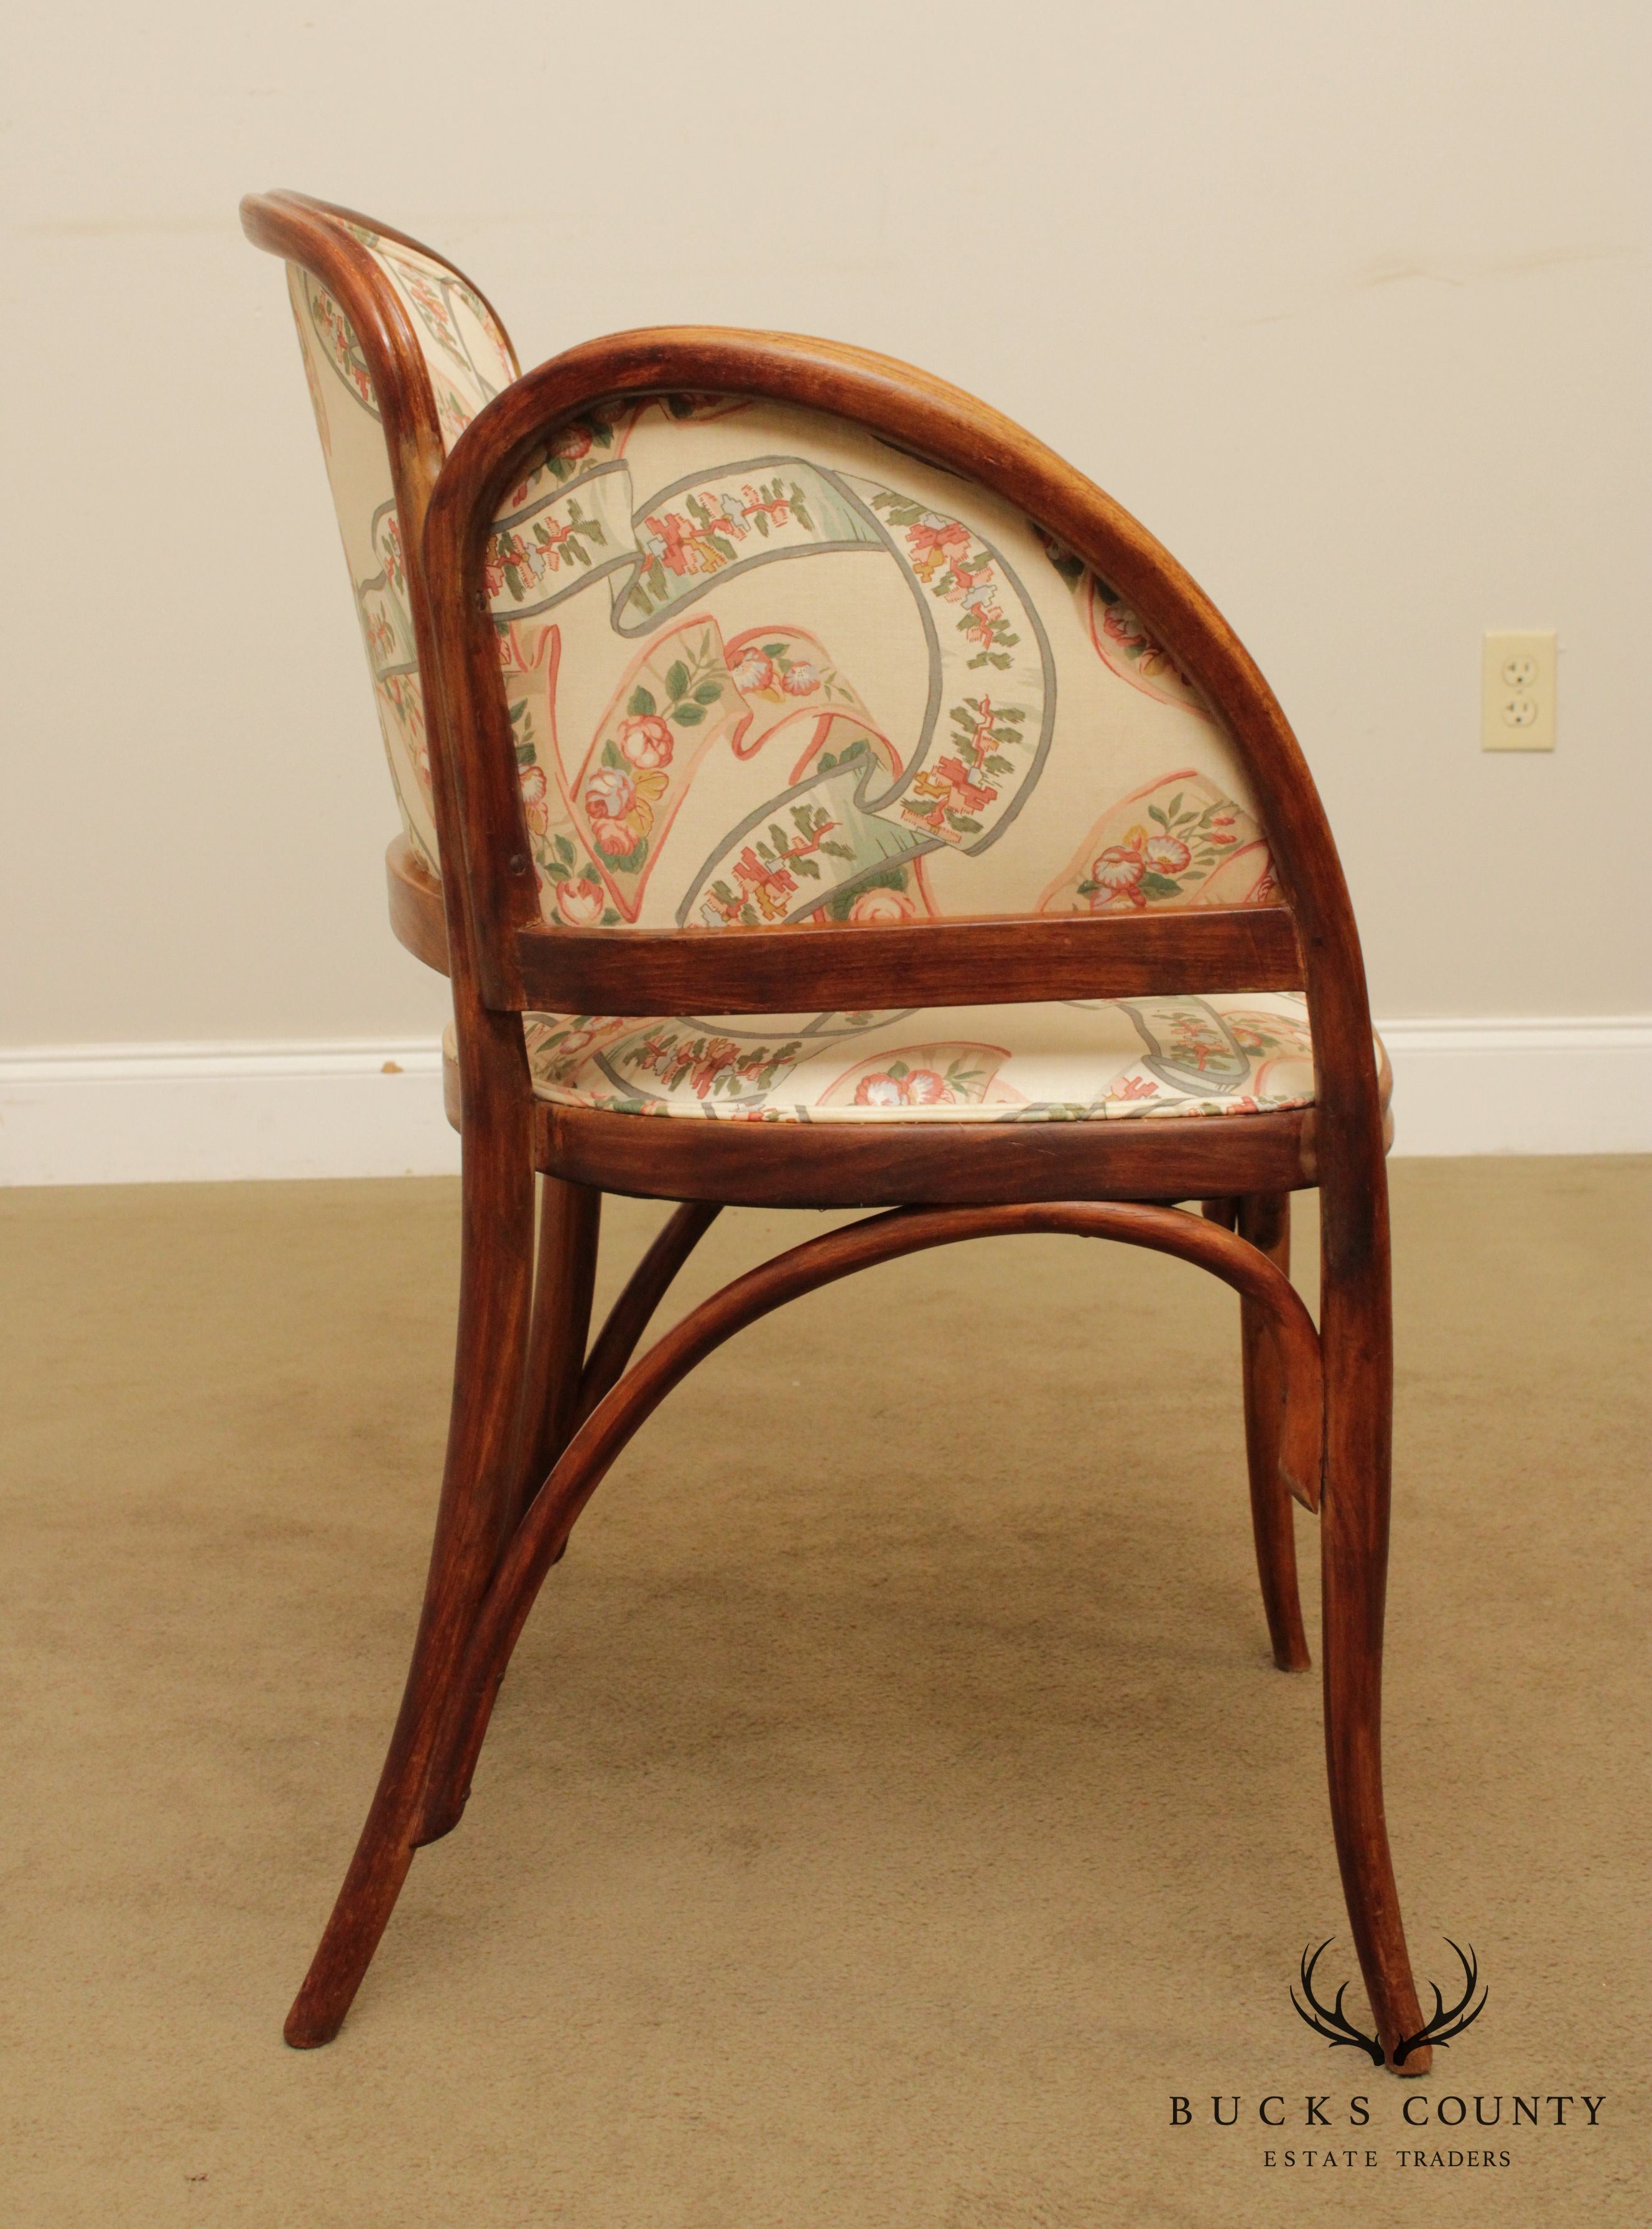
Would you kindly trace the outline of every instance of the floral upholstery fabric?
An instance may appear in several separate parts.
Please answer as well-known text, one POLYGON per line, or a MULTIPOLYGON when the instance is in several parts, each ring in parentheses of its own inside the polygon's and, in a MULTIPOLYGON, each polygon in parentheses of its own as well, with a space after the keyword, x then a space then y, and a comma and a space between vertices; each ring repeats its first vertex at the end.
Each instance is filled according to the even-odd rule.
MULTIPOLYGON (((740 926, 1261 904, 1276 890, 1270 853, 1235 748, 1195 688, 1115 591, 1003 501, 836 418, 740 398, 675 395, 603 407, 564 429, 507 498, 487 550, 487 582, 544 920, 554 926, 740 926)), ((1297 994, 1242 993, 921 1011, 644 1020, 538 1014, 525 1018, 535 1089, 554 1103, 643 1114, 810 1121, 1106 1120, 1302 1107, 1314 1093, 1304 1001, 1297 994)), ((375 398, 356 336, 315 277, 293 267, 290 286, 406 832, 417 855, 439 872, 422 702, 401 541, 375 398)), ((421 345, 447 444, 516 372, 509 341, 457 272, 385 236, 354 228, 398 293, 421 345)))
MULTIPOLYGON (((289 290, 362 632, 388 762, 407 838, 424 865, 436 872, 437 853, 421 681, 414 646, 401 536, 378 405, 360 343, 337 303, 312 273, 289 265, 289 290)), ((449 447, 490 397, 516 377, 517 367, 509 341, 462 276, 435 259, 361 226, 349 228, 371 254, 401 300, 423 351, 444 443, 449 447)))
POLYGON ((569 427, 505 502, 488 554, 488 581, 545 920, 553 924, 725 926, 1245 904, 1272 894, 1271 863, 1234 748, 1196 691, 1113 591, 1001 500, 839 420, 765 402, 677 396, 605 409, 569 427))
POLYGON ((536 1095, 554 1103, 626 1114, 813 1122, 1107 1120, 1256 1113, 1303 1107, 1314 1100, 1314 1059, 1302 993, 1234 993, 849 1014, 652 1019, 529 1015, 526 1041, 536 1095))
MULTIPOLYGON (((1235 751, 1194 687, 1111 589, 1002 501, 840 421, 771 403, 679 396, 602 410, 567 430, 506 501, 488 553, 488 581, 544 917, 552 925, 740 927, 1256 903, 1273 895, 1272 865, 1235 751)), ((1300 1107, 1313 1096, 1311 1048, 1301 997, 1245 994, 902 1012, 649 1020, 528 1016, 528 1045, 536 1092, 554 1102, 629 1113, 810 1121, 1098 1120, 1300 1107)))

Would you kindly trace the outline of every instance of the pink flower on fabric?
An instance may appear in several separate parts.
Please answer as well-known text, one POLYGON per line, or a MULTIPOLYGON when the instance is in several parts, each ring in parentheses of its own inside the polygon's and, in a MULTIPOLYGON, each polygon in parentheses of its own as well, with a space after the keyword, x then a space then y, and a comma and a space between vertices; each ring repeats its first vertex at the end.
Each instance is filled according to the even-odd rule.
POLYGON ((620 858, 634 850, 648 824, 647 816, 639 810, 640 802, 633 779, 616 768, 601 768, 591 777, 583 797, 596 845, 605 854, 620 858))
POLYGON ((743 691, 757 692, 773 687, 775 681, 775 671, 772 660, 754 645, 745 650, 731 669, 732 677, 737 687, 743 691))
POLYGON ((970 535, 959 521, 945 521, 935 527, 919 521, 906 529, 906 538, 916 573, 928 585, 937 572, 950 562, 956 568, 970 549, 970 535))
POLYGON ((1147 640, 1145 629, 1134 609, 1121 601, 1107 606, 1104 619, 1104 632, 1126 646, 1147 640))
POLYGON ((976 784, 971 781, 960 757, 948 755, 938 760, 935 773, 947 787, 946 802, 951 809, 970 813, 978 813, 996 799, 998 791, 993 787, 976 784))
MULTIPOLYGON (((555 903, 558 913, 567 925, 576 927, 592 925, 600 918, 604 900, 601 886, 587 876, 565 881, 555 887, 555 903)), ((571 1049, 565 1044, 564 1050, 571 1049)))
POLYGON ((1114 845, 1105 850, 1092 864, 1092 879, 1114 896, 1134 891, 1144 870, 1144 859, 1137 849, 1114 845))
POLYGON ((941 1076, 931 1070, 912 1070, 898 1078, 888 1072, 879 1072, 862 1078, 855 1093, 855 1104, 877 1107, 921 1106, 950 1103, 954 1095, 941 1076))
POLYGON ((788 669, 778 676, 779 687, 788 694, 799 697, 810 693, 819 685, 820 678, 818 669, 805 662, 794 660, 788 669))
POLYGON ((547 780, 542 769, 536 765, 520 769, 520 781, 527 821, 529 827, 541 835, 547 832, 549 819, 547 780))
POLYGON ((1149 838, 1144 847, 1144 858, 1149 867, 1165 877, 1175 877, 1188 865, 1191 855, 1188 846, 1177 838, 1165 835, 1149 838))
POLYGON ((585 793, 586 808, 593 819, 618 818, 629 812, 636 802, 635 787, 630 777, 617 768, 602 768, 591 777, 585 793))
POLYGON ((623 722, 618 733, 620 751, 631 764, 644 770, 662 768, 671 762, 675 742, 665 719, 653 714, 631 717, 623 722))
POLYGON ((850 905, 848 917, 851 922, 886 922, 916 918, 916 907, 903 892, 887 888, 879 888, 861 892, 850 905))

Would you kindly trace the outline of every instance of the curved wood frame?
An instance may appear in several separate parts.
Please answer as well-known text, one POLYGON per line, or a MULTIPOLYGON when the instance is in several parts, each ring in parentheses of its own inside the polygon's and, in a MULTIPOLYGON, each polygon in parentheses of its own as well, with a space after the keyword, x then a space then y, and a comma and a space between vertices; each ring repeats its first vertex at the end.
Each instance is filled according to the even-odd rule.
POLYGON ((567 1443, 522 1522, 481 1608, 432 1773, 433 1783, 466 1791, 508 1661, 549 1568, 560 1556, 575 1521, 624 1448, 670 1391, 708 1354, 754 1321, 801 1295, 887 1260, 977 1237, 1045 1233, 1103 1238, 1165 1253, 1203 1267, 1238 1291, 1271 1342, 1281 1411, 1274 1452, 1277 1470, 1291 1494, 1311 1512, 1319 1506, 1323 1407, 1319 1342, 1311 1319, 1288 1278, 1269 1256, 1216 1223, 1166 1206, 1117 1203, 1047 1203, 962 1209, 900 1208, 807 1241, 735 1279, 682 1320, 599 1400, 567 1443))
POLYGON ((588 1358, 580 1379, 574 1422, 580 1426, 618 1382, 669 1284, 721 1210, 721 1203, 687 1203, 678 1207, 644 1256, 613 1307, 588 1358))
MULTIPOLYGON (((1041 443, 976 400, 892 359, 798 337, 688 329, 623 333, 574 349, 525 375, 486 408, 445 461, 422 356, 398 298, 346 223, 387 226, 282 193, 242 204, 248 234, 326 284, 357 331, 379 400, 404 534, 445 877, 439 886, 391 847, 392 925, 408 948, 451 975, 458 1043, 465 1230, 452 1421, 424 1613, 393 1744, 355 1855, 286 2032, 301 2046, 337 2033, 418 1846, 454 1824, 514 1632, 600 1470, 674 1376, 787 1288, 804 1256, 823 1280, 893 1252, 995 1229, 1174 1230, 1177 1250, 1240 1287, 1252 1519, 1276 1662, 1305 1664, 1284 1469, 1299 1458, 1301 1326, 1285 1301, 1289 1192, 1316 1183, 1322 1193, 1322 1526, 1326 1740, 1333 1822, 1353 1931, 1386 2049, 1420 2027, 1382 1815, 1379 1687, 1388 1519, 1391 1394, 1385 1117, 1357 935, 1335 845, 1298 745, 1263 678, 1208 600, 1142 526, 1041 443), (1194 913, 746 931, 603 932, 542 926, 482 578, 482 553, 503 493, 559 425, 602 400, 683 390, 764 397, 835 413, 1007 498, 1117 587, 1203 691, 1233 736, 1268 831, 1289 905, 1194 913), (898 969, 903 1004, 978 999, 1305 986, 1318 1076, 1316 1107, 1286 1114, 1079 1124, 807 1126, 654 1121, 537 1102, 527 1068, 521 1015, 535 1009, 659 1014, 884 1004, 898 969), (899 1207, 902 1211, 781 1257, 706 1303, 620 1377, 649 1315, 720 1203, 899 1207), (602 1191, 682 1200, 581 1367, 602 1191), (1224 1202, 1221 1222, 1173 1215, 1168 1201, 1224 1202), (536 1270, 532 1195, 536 1168, 545 1190, 536 1270)), ((1398 2072, 1426 2072, 1425 2048, 1398 2072)))

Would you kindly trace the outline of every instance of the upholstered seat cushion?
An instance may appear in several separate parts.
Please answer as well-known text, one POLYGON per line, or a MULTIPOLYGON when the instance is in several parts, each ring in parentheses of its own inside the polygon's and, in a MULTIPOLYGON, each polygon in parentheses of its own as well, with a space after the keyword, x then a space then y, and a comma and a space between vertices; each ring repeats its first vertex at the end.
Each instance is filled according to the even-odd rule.
POLYGON ((556 1104, 636 1114, 817 1122, 1108 1120, 1267 1112, 1309 1105, 1315 1094, 1312 1050, 1302 993, 1241 993, 815 1015, 644 1019, 542 1015, 527 1017, 527 1044, 536 1095, 556 1104))

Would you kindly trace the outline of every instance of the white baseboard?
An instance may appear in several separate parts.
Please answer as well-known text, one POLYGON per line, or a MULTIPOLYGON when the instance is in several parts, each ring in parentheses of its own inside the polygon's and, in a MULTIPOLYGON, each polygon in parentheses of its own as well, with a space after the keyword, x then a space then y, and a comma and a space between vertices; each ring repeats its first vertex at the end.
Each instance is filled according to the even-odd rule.
MULTIPOLYGON (((442 1111, 439 1048, 429 1042, 335 1041, 317 1043, 55 1046, 0 1055, 0 1184, 32 1185, 457 1173, 459 1147, 442 1111)), ((1652 1015, 1618 1018, 1420 1020, 1380 1024, 1395 1071, 1396 1153, 1405 1155, 1652 1152, 1652 1015)))
POLYGON ((459 1141, 443 1113, 440 1047, 432 1042, 335 1041, 312 1043, 114 1044, 37 1048, 0 1056, 0 1183, 30 1185, 217 1179, 457 1174, 459 1141))
POLYGON ((1395 1153, 1405 1155, 1652 1153, 1652 1014, 1641 1016, 1398 1020, 1378 1024, 1394 1070, 1395 1153))

